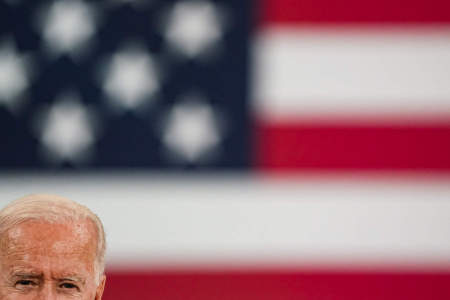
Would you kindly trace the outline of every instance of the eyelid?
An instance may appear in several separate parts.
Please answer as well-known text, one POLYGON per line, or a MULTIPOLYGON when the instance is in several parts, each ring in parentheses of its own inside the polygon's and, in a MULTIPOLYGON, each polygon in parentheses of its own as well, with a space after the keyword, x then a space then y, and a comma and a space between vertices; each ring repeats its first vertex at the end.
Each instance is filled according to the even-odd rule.
POLYGON ((35 286, 39 284, 38 279, 29 278, 26 278, 22 279, 17 279, 14 284, 15 286, 19 285, 24 286, 35 286))
POLYGON ((39 280, 38 278, 30 277, 26 277, 22 278, 18 278, 15 280, 16 282, 23 281, 31 281, 35 282, 39 280))
POLYGON ((79 292, 80 288, 79 285, 76 283, 72 281, 64 281, 59 284, 60 289, 61 288, 66 289, 77 289, 79 292), (63 287, 63 285, 67 285, 65 284, 72 286, 70 287, 63 287))

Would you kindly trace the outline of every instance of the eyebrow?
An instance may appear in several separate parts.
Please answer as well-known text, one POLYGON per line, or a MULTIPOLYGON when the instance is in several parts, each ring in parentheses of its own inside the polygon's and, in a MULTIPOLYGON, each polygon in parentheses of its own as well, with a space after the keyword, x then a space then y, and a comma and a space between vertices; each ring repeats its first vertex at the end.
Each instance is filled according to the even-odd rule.
POLYGON ((11 273, 11 277, 31 278, 42 278, 43 275, 41 273, 33 272, 21 271, 17 271, 19 272, 13 272, 11 273))
POLYGON ((76 282, 80 283, 84 285, 85 283, 85 279, 82 278, 78 276, 64 276, 60 278, 58 278, 58 280, 63 281, 69 281, 76 282))

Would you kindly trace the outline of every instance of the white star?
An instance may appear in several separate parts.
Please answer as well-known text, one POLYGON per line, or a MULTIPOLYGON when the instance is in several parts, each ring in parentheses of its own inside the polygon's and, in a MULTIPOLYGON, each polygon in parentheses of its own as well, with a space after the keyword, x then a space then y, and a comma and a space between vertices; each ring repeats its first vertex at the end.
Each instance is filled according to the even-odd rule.
POLYGON ((176 4, 173 8, 169 16, 165 35, 170 45, 188 57, 194 57, 213 46, 215 42, 219 40, 222 34, 222 25, 220 21, 220 15, 218 10, 212 3, 204 1, 183 1, 176 4))
POLYGON ((187 101, 174 107, 169 114, 166 127, 163 136, 163 141, 167 147, 184 160, 191 162, 195 162, 201 159, 201 156, 215 149, 220 141, 220 135, 218 125, 212 110, 208 105, 195 101, 187 101))
POLYGON ((85 159, 87 154, 95 140, 93 125, 88 111, 84 108, 75 95, 71 94, 66 94, 58 99, 54 105, 46 112, 42 121, 41 128, 40 140, 43 145, 46 156, 52 161, 58 163, 66 161, 75 162, 80 162, 85 159))
POLYGON ((87 43, 94 33, 95 29, 93 8, 81 1, 75 0, 64 0, 62 1, 55 1, 51 6, 47 14, 41 19, 42 27, 42 33, 48 49, 51 53, 58 54, 64 53, 77 54, 87 46, 87 43))
POLYGON ((149 55, 142 50, 135 48, 129 48, 114 55, 110 61, 106 69, 106 74, 103 80, 103 88, 111 100, 113 105, 128 109, 132 109, 136 108, 156 92, 159 86, 153 61, 149 55))
POLYGON ((3 104, 9 107, 13 106, 18 97, 22 94, 29 84, 28 79, 28 73, 30 66, 24 57, 16 53, 15 49, 8 43, 1 46, 0 49, 0 104, 3 104))

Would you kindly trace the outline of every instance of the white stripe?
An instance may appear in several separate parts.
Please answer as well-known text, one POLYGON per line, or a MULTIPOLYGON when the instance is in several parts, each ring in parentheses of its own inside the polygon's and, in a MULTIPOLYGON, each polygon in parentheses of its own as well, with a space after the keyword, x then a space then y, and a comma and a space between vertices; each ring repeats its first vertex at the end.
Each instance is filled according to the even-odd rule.
POLYGON ((397 27, 367 27, 358 29, 356 26, 332 28, 323 27, 313 28, 273 27, 261 32, 254 43, 255 65, 253 74, 255 79, 253 96, 256 110, 264 117, 279 117, 321 115, 339 115, 365 114, 377 116, 390 115, 416 115, 443 114, 447 116, 450 112, 450 27, 401 28, 397 27))
POLYGON ((3 205, 12 199, 28 193, 41 192, 62 194, 84 203, 100 215, 105 224, 108 240, 108 264, 113 265, 134 264, 164 266, 191 264, 198 266, 213 265, 294 266, 300 264, 374 264, 378 265, 401 264, 412 266, 426 265, 450 269, 450 191, 449 178, 433 181, 415 180, 409 181, 369 178, 355 181, 322 177, 315 179, 298 178, 289 180, 267 180, 238 176, 179 178, 141 174, 133 175, 100 175, 86 176, 16 176, 8 175, 0 176, 0 197, 3 205))

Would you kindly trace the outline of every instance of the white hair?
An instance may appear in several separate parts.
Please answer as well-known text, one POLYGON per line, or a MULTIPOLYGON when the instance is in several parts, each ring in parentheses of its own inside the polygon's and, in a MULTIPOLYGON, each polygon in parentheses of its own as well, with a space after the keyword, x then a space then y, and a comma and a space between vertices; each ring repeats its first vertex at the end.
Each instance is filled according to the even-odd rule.
POLYGON ((96 229, 97 238, 96 257, 94 267, 96 274, 96 279, 97 285, 104 272, 105 261, 104 261, 106 246, 104 229, 99 217, 86 207, 76 202, 60 196, 44 194, 33 194, 13 201, 0 211, 0 240, 6 232, 13 227, 30 220, 41 220, 52 223, 61 223, 91 220, 96 229))

